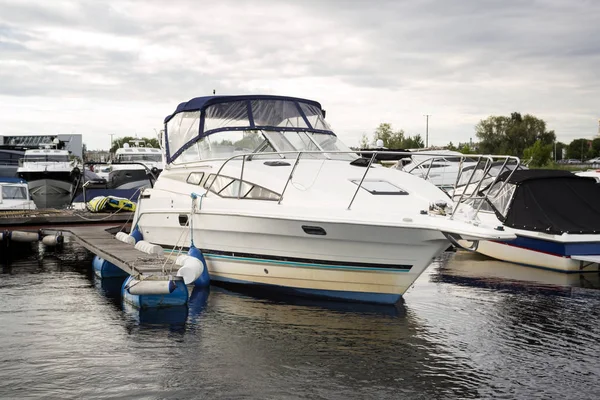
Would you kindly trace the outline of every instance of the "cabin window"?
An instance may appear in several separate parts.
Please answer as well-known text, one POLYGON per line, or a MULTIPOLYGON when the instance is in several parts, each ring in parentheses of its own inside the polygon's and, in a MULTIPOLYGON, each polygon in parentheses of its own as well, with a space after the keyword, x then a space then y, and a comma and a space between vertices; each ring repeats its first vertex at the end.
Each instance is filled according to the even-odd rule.
POLYGON ((309 128, 301 115, 295 103, 290 101, 278 100, 251 100, 251 105, 255 126, 278 127, 284 127, 309 128))
POLYGON ((250 126, 248 115, 248 110, 246 101, 239 101, 233 102, 212 105, 206 108, 205 114, 204 131, 208 131, 222 128, 233 127, 246 127, 250 126))
POLYGON ((28 200, 27 193, 27 189, 22 186, 12 186, 6 185, 2 187, 2 198, 5 200, 28 200))
POLYGON ((191 112, 182 112, 178 113, 171 118, 167 124, 168 140, 169 147, 172 154, 194 138, 198 136, 199 132, 200 115, 200 111, 193 111, 191 112))
POLYGON ((323 130, 331 130, 330 126, 328 125, 323 116, 323 113, 320 108, 313 105, 304 103, 300 103, 301 108, 305 114, 309 122, 314 129, 323 130))
POLYGON ((516 188, 516 185, 509 183, 503 184, 506 182, 500 181, 494 184, 490 189, 487 194, 488 200, 494 208, 504 216, 506 216, 506 214, 516 188))
MULTIPOLYGON (((364 180, 362 183, 361 188, 369 192, 374 195, 408 195, 409 193, 401 188, 387 181, 381 180, 364 180)), ((354 184, 359 185, 361 181, 357 179, 355 180, 351 180, 354 184)))
POLYGON ((215 174, 210 174, 205 183, 205 189, 210 187, 210 191, 222 197, 229 198, 237 198, 238 196, 242 199, 269 200, 279 200, 280 195, 270 190, 254 184, 234 178, 219 175, 217 178, 215 174))
POLYGON ((201 182, 204 176, 204 172, 192 172, 188 177, 186 181, 186 182, 191 184, 200 185, 201 182))

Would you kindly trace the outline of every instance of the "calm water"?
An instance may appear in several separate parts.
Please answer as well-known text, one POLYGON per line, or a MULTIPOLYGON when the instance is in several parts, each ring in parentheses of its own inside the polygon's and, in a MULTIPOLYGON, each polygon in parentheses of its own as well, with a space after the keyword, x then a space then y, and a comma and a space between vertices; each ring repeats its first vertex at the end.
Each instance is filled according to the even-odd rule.
POLYGON ((119 282, 96 280, 91 271, 91 255, 73 243, 59 253, 47 252, 13 260, 10 265, 4 264, 0 281, 0 398, 175 398, 340 399, 551 398, 596 399, 600 397, 600 284, 598 275, 569 276, 505 264, 462 253, 447 253, 431 266, 406 295, 404 304, 396 307, 375 307, 284 299, 263 298, 212 288, 210 292, 194 291, 188 308, 146 313, 120 307, 119 282))

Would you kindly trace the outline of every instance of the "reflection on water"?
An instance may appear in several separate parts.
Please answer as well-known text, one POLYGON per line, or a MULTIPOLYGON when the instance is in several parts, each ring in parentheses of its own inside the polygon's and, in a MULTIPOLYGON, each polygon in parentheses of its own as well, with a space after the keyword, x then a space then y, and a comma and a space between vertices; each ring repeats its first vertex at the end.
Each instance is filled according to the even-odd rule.
POLYGON ((325 398, 329 399, 372 398, 596 398, 600 371, 596 357, 600 353, 598 275, 571 276, 495 262, 465 253, 447 254, 437 260, 407 293, 405 302, 394 307, 328 302, 277 296, 259 292, 235 292, 217 287, 191 291, 189 307, 141 311, 121 304, 121 280, 98 280, 91 272, 91 256, 72 243, 61 253, 41 253, 15 261, 0 274, 0 319, 3 339, 0 343, 0 398, 39 397, 262 398, 325 398))

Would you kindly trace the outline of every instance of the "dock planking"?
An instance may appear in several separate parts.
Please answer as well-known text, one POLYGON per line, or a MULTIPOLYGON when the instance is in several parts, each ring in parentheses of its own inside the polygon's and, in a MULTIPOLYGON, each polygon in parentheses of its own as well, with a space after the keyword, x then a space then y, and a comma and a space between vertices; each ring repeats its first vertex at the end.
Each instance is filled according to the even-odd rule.
POLYGON ((120 268, 131 275, 147 278, 151 275, 155 276, 159 275, 164 276, 171 273, 172 262, 163 256, 150 255, 137 250, 131 245, 122 242, 116 239, 109 231, 99 227, 76 227, 63 230, 65 232, 69 232, 72 238, 93 253, 120 268), (163 264, 166 270, 163 274, 163 264))
POLYGON ((117 223, 126 223, 132 220, 133 212, 119 212, 110 214, 94 213, 84 210, 76 210, 38 209, 36 210, 0 211, 0 230, 29 230, 53 227, 81 226, 82 225, 114 225, 117 223))

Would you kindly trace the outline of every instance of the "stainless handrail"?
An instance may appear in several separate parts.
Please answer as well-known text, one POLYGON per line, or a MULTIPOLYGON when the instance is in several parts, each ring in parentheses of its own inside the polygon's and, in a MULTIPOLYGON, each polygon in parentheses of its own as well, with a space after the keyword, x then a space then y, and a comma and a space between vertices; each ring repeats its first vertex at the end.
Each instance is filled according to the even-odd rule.
POLYGON ((290 181, 293 179, 293 175, 301 157, 302 153, 300 152, 297 157, 295 162, 289 175, 285 185, 278 201, 278 204, 281 204, 282 199, 290 181))
POLYGON ((362 184, 366 176, 369 171, 373 161, 378 153, 374 153, 371 158, 364 173, 358 186, 347 209, 349 211, 358 192, 362 186, 362 184))
MULTIPOLYGON (((207 197, 214 183, 221 174, 225 166, 231 161, 237 159, 242 158, 242 164, 240 174, 240 189, 237 197, 241 199, 241 185, 247 157, 266 156, 273 155, 284 159, 286 155, 296 155, 296 159, 294 164, 291 169, 282 192, 279 199, 278 204, 281 204, 285 192, 292 178, 301 157, 305 154, 323 154, 326 158, 325 161, 332 160, 326 157, 325 153, 329 155, 336 154, 348 154, 357 155, 358 151, 277 151, 273 152, 251 153, 238 154, 222 160, 226 160, 221 165, 206 189, 205 197, 207 197)), ((361 150, 359 154, 371 154, 368 165, 347 208, 350 209, 369 171, 372 164, 379 153, 399 155, 412 155, 416 154, 412 152, 393 151, 361 150)), ((492 166, 494 158, 505 158, 516 159, 518 165, 519 161, 518 157, 508 156, 499 156, 476 154, 471 154, 467 155, 453 155, 453 157, 470 158, 477 158, 476 170, 484 160, 484 174, 488 172, 492 166)), ((460 204, 469 199, 478 198, 476 195, 483 181, 483 179, 477 183, 477 188, 469 195, 465 197, 465 192, 461 193, 459 200, 455 203, 460 204)), ((439 153, 435 153, 419 152, 419 155, 430 156, 433 158, 442 158, 439 153)), ((474 175, 473 173, 465 186, 469 186, 472 182, 474 175)), ((455 206, 450 217, 453 218, 457 208, 455 206)), ((459 179, 458 177, 455 185, 457 185, 459 179)))

